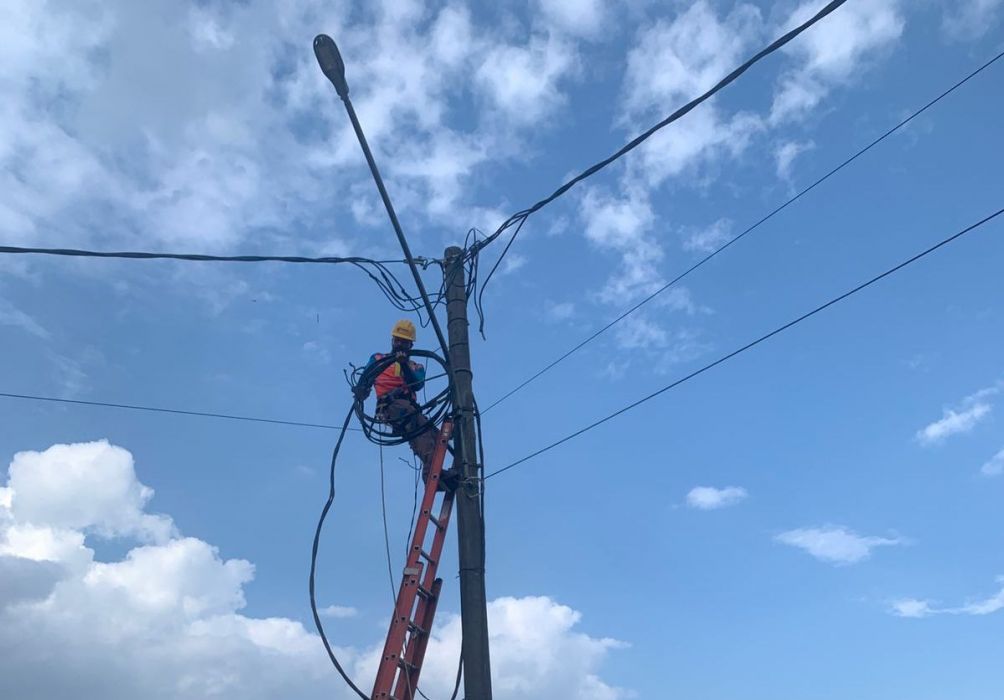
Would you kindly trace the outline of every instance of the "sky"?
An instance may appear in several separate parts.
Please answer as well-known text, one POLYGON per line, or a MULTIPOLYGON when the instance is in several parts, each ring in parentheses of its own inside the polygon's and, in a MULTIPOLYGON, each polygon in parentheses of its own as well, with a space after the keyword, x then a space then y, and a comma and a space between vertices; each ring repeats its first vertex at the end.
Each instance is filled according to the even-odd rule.
MULTIPOLYGON (((843 302, 655 399, 486 482, 487 586, 495 698, 762 700, 995 700, 1004 695, 1004 430, 1004 220, 997 219, 843 302)), ((824 3, 613 0, 462 2, 7 0, 0 12, 0 245, 234 254, 351 255, 396 259, 401 255, 339 100, 316 66, 310 41, 324 31, 340 44, 352 97, 415 254, 436 258, 475 228, 486 233, 707 88, 824 3)), ((336 431, 0 398, 0 696, 15 698, 350 698, 314 632, 306 593, 311 537, 327 492, 327 466, 336 431)), ((853 0, 640 148, 531 217, 485 293, 485 338, 473 335, 474 392, 484 407, 1004 50, 1002 0, 853 0)), ((503 467, 691 372, 1002 208, 1004 61, 999 61, 709 263, 483 416, 487 472, 503 467)), ((386 347, 399 313, 352 267, 138 261, 0 255, 0 392, 164 407, 328 424, 340 422, 351 401, 342 372, 386 347)), ((370 688, 392 606, 380 503, 383 474, 393 571, 402 565, 416 485, 406 446, 381 450, 352 432, 337 466, 337 494, 321 547, 317 589, 328 635, 357 684, 370 688)), ((461 636, 453 533, 443 563, 444 595, 423 674, 423 690, 437 700, 451 691, 461 636)), ((498 258, 499 244, 483 251, 482 270, 498 258)), ((432 332, 420 328, 419 345, 434 348, 432 332)))

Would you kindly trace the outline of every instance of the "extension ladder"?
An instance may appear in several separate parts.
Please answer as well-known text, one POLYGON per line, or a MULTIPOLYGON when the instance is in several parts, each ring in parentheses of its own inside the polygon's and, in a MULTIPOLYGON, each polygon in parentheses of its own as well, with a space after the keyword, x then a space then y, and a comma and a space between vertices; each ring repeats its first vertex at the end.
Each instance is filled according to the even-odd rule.
POLYGON ((442 585, 442 579, 436 577, 454 499, 453 489, 443 492, 439 513, 434 516, 432 512, 453 426, 448 419, 442 426, 432 458, 422 502, 382 656, 372 695, 372 700, 414 700, 420 674, 442 585), (430 525, 433 529, 432 541, 426 551, 426 542, 430 525))

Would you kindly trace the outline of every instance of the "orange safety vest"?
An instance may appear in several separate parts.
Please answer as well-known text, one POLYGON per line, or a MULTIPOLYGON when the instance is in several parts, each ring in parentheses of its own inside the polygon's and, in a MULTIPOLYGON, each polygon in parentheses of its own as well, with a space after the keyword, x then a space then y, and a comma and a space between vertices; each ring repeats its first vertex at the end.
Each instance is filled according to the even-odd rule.
MULTIPOLYGON (((406 383, 399 363, 395 362, 390 365, 377 376, 374 382, 374 387, 378 400, 396 389, 405 387, 406 383)), ((387 356, 381 353, 376 353, 371 357, 371 362, 378 361, 387 356)), ((411 364, 413 370, 417 372, 421 369, 421 365, 413 362, 411 364)), ((413 389, 406 388, 405 393, 409 396, 414 397, 415 393, 413 389)))

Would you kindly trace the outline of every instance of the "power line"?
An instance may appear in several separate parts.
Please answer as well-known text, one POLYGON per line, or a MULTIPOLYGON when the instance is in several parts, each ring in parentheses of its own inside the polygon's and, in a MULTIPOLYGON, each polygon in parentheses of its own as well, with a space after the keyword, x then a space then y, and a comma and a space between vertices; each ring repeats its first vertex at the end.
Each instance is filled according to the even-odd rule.
MULTIPOLYGON (((278 255, 261 256, 257 255, 244 255, 226 256, 188 253, 176 253, 133 251, 99 251, 79 249, 0 246, 0 254, 31 254, 73 257, 130 259, 165 259, 181 261, 212 262, 277 262, 307 264, 369 264, 378 265, 407 263, 407 260, 377 260, 360 257, 339 257, 335 256, 313 257, 278 255)), ((415 260, 421 263, 426 264, 433 261, 423 258, 415 260)))
POLYGON ((504 472, 560 445, 678 386, 775 336, 883 279, 976 229, 1004 213, 1004 209, 1000 209, 995 212, 880 274, 769 332, 691 373, 624 407, 512 463, 485 476, 487 479, 504 472))
MULTIPOLYGON (((550 195, 524 210, 513 215, 475 249, 474 254, 494 241, 513 225, 517 227, 501 254, 482 284, 477 300, 477 305, 480 313, 485 288, 517 236, 522 225, 529 216, 564 194, 578 183, 606 167, 640 145, 658 131, 685 115, 733 82, 755 64, 765 57, 778 50, 815 24, 839 8, 847 0, 832 0, 805 22, 782 36, 756 54, 730 73, 709 90, 681 107, 670 115, 635 138, 616 152, 590 167, 561 186, 550 195)), ((480 329, 483 335, 483 321, 480 329)))
POLYGON ((318 257, 237 255, 233 256, 135 251, 100 251, 77 249, 0 246, 0 254, 30 254, 90 258, 158 260, 171 260, 193 262, 237 262, 246 263, 277 262, 301 264, 349 264, 364 272, 378 287, 390 303, 400 311, 418 313, 421 321, 421 311, 429 307, 409 293, 386 265, 393 264, 421 265, 424 269, 439 260, 422 257, 415 257, 410 259, 378 260, 361 257, 338 257, 334 256, 318 257))
MULTIPOLYGON (((16 399, 102 407, 151 412, 252 422, 330 430, 339 430, 339 426, 327 424, 322 424, 287 420, 207 412, 129 404, 114 403, 22 394, 0 392, 0 397, 16 399)), ((347 428, 352 431, 360 431, 360 428, 347 428)))
POLYGON ((704 265, 713 258, 753 231, 879 144, 895 133, 1003 57, 1003 51, 986 62, 864 147, 748 227, 740 233, 691 266, 651 294, 630 308, 511 390, 489 405, 482 413, 487 412, 528 385, 633 313, 704 265))

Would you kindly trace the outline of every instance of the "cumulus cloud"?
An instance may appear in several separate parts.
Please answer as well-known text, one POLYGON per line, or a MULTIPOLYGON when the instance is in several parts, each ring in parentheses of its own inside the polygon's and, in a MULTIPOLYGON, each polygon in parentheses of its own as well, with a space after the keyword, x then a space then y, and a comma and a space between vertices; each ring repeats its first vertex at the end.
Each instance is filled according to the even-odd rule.
POLYGON ((930 446, 942 443, 950 437, 971 432, 975 427, 990 415, 993 405, 992 400, 1001 390, 995 386, 977 392, 963 399, 958 407, 950 408, 944 408, 942 418, 927 425, 916 433, 916 439, 924 446, 930 446))
MULTIPOLYGON (((713 99, 651 137, 625 163, 619 194, 604 194, 592 189, 583 196, 580 214, 587 240, 620 254, 620 263, 600 294, 604 301, 642 296, 663 284, 658 267, 665 255, 658 238, 651 233, 656 216, 652 203, 654 191, 681 177, 700 185, 721 161, 741 158, 755 138, 785 121, 807 117, 834 85, 857 79, 862 63, 898 38, 903 25, 894 0, 877 0, 863 8, 842 8, 827 20, 826 31, 808 31, 786 52, 791 66, 783 72, 770 117, 747 111, 729 112, 713 99)), ((711 87, 733 69, 769 36, 773 37, 789 27, 767 27, 759 8, 749 3, 739 3, 726 12, 703 0, 683 5, 672 17, 658 19, 641 29, 628 56, 622 88, 623 106, 618 121, 631 133, 637 133, 711 87)), ((684 250, 709 252, 728 240, 732 222, 722 218, 707 227, 684 231, 684 250)), ((790 179, 792 164, 812 143, 788 139, 782 140, 775 153, 777 173, 781 179, 790 179)), ((789 18, 790 26, 802 21, 819 8, 816 2, 801 5, 789 18)))
POLYGON ((795 141, 786 141, 776 148, 775 153, 776 168, 778 177, 784 180, 790 180, 792 167, 795 160, 799 155, 814 148, 814 143, 810 141, 803 142, 795 141))
MULTIPOLYGON (((858 77, 870 60, 893 45, 901 36, 905 22, 899 7, 899 0, 872 0, 862 3, 848 3, 827 17, 824 24, 809 30, 785 48, 786 52, 796 58, 800 66, 786 73, 780 82, 775 94, 770 116, 771 122, 776 124, 787 120, 801 118, 819 105, 833 87, 858 77)), ((783 29, 788 30, 802 23, 819 10, 823 3, 815 0, 801 4, 793 13, 783 29)))
POLYGON ((331 605, 318 610, 321 616, 339 619, 351 618, 358 615, 358 611, 355 607, 347 606, 331 605))
MULTIPOLYGON (((726 75, 740 62, 744 53, 761 34, 762 24, 759 10, 750 4, 740 4, 721 19, 711 5, 701 0, 670 21, 660 20, 641 31, 635 46, 629 54, 624 82, 625 108, 622 120, 635 131, 662 117, 705 91, 726 75)), ((711 101, 655 135, 641 147, 641 162, 636 169, 650 187, 656 187, 668 178, 723 154, 737 155, 745 150, 754 134, 761 129, 761 121, 754 115, 742 112, 728 118, 722 115, 715 102, 711 101)))
POLYGON ((984 476, 999 476, 1004 473, 1004 449, 1000 449, 992 458, 982 465, 981 472, 984 476))
POLYGON ((942 26, 943 30, 951 39, 961 41, 971 41, 982 37, 999 23, 1000 13, 1004 5, 1004 0, 955 0, 944 3, 944 16, 942 26))
POLYGON ((17 308, 6 300, 0 299, 0 325, 4 325, 21 329, 23 331, 42 340, 48 340, 51 336, 50 332, 45 328, 34 318, 25 312, 17 308))
POLYGON ((826 526, 819 528, 803 528, 784 532, 776 536, 775 540, 783 544, 800 548, 821 561, 838 565, 846 565, 858 563, 870 557, 873 549, 877 547, 901 545, 905 542, 901 539, 859 535, 847 528, 834 526, 826 526))
POLYGON ((922 618, 937 615, 971 615, 980 616, 992 614, 1004 609, 1004 577, 998 577, 998 581, 1003 587, 995 594, 983 599, 976 600, 956 607, 937 608, 929 601, 909 598, 893 601, 890 605, 890 612, 896 616, 910 618, 922 618))
POLYGON ((890 611, 897 616, 909 618, 920 618, 931 614, 931 608, 927 601, 915 599, 901 599, 890 603, 890 611))
POLYGON ((535 5, 546 20, 550 28, 556 31, 583 37, 592 37, 598 34, 607 15, 608 9, 603 0, 536 0, 535 5))
POLYGON ((630 301, 649 294, 663 284, 656 265, 663 258, 664 252, 649 233, 655 218, 648 196, 636 191, 624 196, 614 195, 597 188, 588 188, 581 198, 580 215, 584 225, 584 233, 587 240, 599 249, 617 253, 622 261, 617 272, 598 295, 602 301, 621 306, 630 301))
POLYGON ((688 492, 686 500, 689 507, 701 510, 713 510, 735 505, 747 498, 748 494, 745 488, 732 486, 721 488, 698 486, 688 492))
MULTIPOLYGON (((611 651, 627 647, 626 643, 608 638, 594 638, 575 630, 582 614, 545 596, 531 596, 522 598, 502 597, 488 604, 488 619, 494 696, 511 699, 568 697, 584 700, 617 700, 631 696, 630 692, 604 682, 597 674, 597 668, 611 651)), ((461 640, 461 621, 458 615, 449 615, 430 642, 429 659, 435 658, 428 670, 444 682, 430 684, 426 690, 431 696, 450 696, 461 640)), ((377 657, 373 655, 363 675, 375 673, 377 657)))
POLYGON ((559 87, 560 81, 572 75, 577 68, 577 56, 570 44, 554 36, 532 37, 526 46, 500 45, 489 49, 475 75, 479 85, 494 107, 500 111, 510 120, 517 123, 531 124, 539 121, 543 116, 562 104, 564 99, 559 87))
POLYGON ((684 250, 701 253, 709 253, 720 247, 732 238, 733 220, 726 218, 720 218, 709 226, 702 228, 692 228, 684 230, 684 237, 683 246, 684 250))
POLYGON ((565 102, 564 89, 578 68, 576 45, 548 31, 478 26, 462 3, 429 8, 419 3, 376 3, 355 8, 351 2, 245 3, 181 3, 159 0, 142 8, 126 0, 25 2, 5 2, 0 38, 4 100, 0 108, 0 220, 10 242, 34 242, 55 230, 66 244, 146 244, 221 251, 262 240, 263 231, 276 240, 318 248, 346 232, 331 231, 330 194, 366 182, 368 198, 372 189, 353 134, 308 47, 319 26, 336 35, 347 61, 354 101, 402 213, 453 224, 459 215, 476 225, 493 211, 472 206, 472 172, 513 152, 526 128, 535 130, 565 102), (474 123, 465 118, 473 95, 486 106, 474 123))
POLYGON ((43 525, 69 531, 93 531, 106 537, 129 536, 144 540, 164 541, 174 533, 173 522, 167 516, 147 514, 144 510, 154 491, 137 480, 131 453, 104 441, 91 443, 53 446, 42 452, 21 452, 16 454, 9 466, 10 512, 17 522, 32 525, 43 525))
POLYGON ((556 302, 550 301, 545 304, 544 312, 545 316, 549 321, 556 322, 561 322, 566 321, 574 317, 576 313, 576 305, 572 302, 556 302))
MULTIPOLYGON (((0 646, 6 650, 0 663, 0 696, 52 700, 73 696, 123 700, 141 697, 162 700, 205 698, 265 700, 277 697, 353 698, 335 675, 317 637, 296 620, 277 617, 255 618, 242 613, 255 566, 243 559, 226 559, 217 548, 199 538, 179 535, 168 517, 144 511, 153 493, 137 479, 131 455, 123 448, 101 442, 53 446, 42 452, 19 452, 10 464, 8 484, 0 489, 0 646), (118 537, 133 545, 118 559, 96 561, 91 537, 118 537)), ((550 598, 532 597, 491 600, 489 614, 496 698, 549 698, 562 694, 587 700, 619 700, 629 693, 603 681, 597 673, 610 652, 625 646, 616 640, 590 637, 576 629, 582 615, 550 598)), ((461 635, 460 617, 443 610, 429 647, 422 686, 438 698, 451 692, 461 635)), ((382 637, 375 631, 373 637, 335 650, 351 674, 365 686, 372 678, 382 650, 382 637)), ((359 614, 352 606, 329 605, 321 613, 330 618, 347 618, 359 614)))

